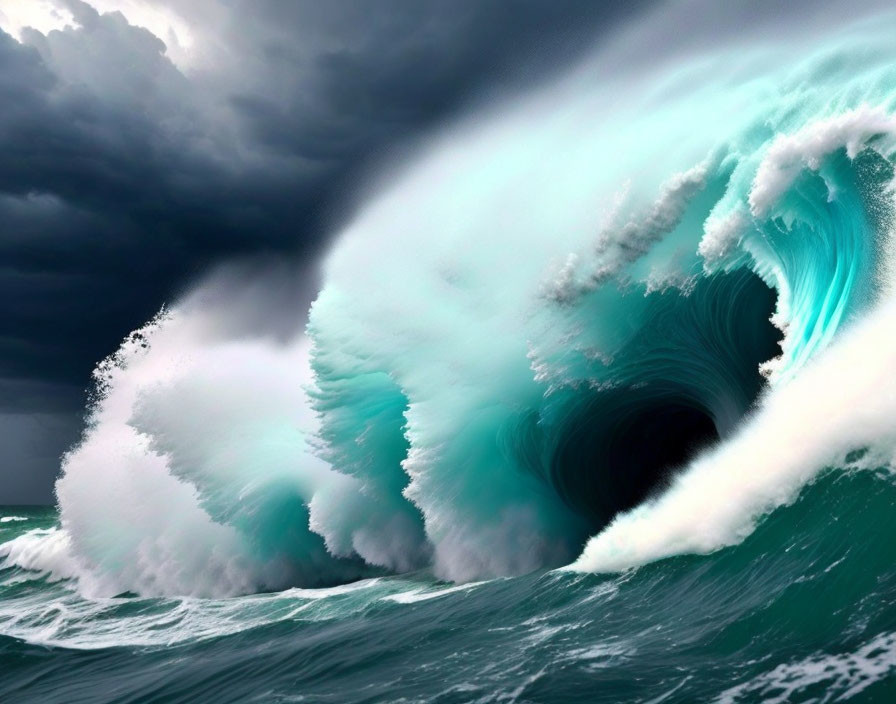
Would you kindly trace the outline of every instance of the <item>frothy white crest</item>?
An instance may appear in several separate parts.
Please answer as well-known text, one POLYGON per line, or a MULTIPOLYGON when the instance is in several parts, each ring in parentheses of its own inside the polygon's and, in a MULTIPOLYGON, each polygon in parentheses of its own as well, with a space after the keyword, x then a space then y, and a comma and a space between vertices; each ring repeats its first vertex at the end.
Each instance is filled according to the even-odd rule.
POLYGON ((14 566, 44 574, 53 579, 69 579, 77 576, 78 567, 71 554, 69 537, 65 532, 58 529, 37 529, 28 532, 0 545, 0 558, 5 566, 14 566))
MULTIPOLYGON (((33 644, 82 650, 95 650, 113 647, 156 647, 226 636, 277 622, 320 621, 343 618, 362 610, 391 593, 408 591, 409 584, 398 580, 389 582, 372 579, 333 588, 317 589, 290 589, 280 592, 221 599, 176 598, 151 600, 152 608, 139 608, 150 602, 141 598, 121 597, 84 599, 66 583, 43 585, 41 589, 19 590, 15 597, 0 601, 0 622, 3 634, 33 644), (122 609, 127 604, 139 607, 122 609)), ((5 586, 35 578, 34 572, 4 577, 5 586)))
MULTIPOLYGON (((658 198, 647 208, 643 208, 622 224, 614 222, 628 188, 616 195, 607 218, 608 222, 601 231, 589 257, 571 253, 542 286, 542 294, 555 302, 569 303, 594 290, 621 272, 625 267, 641 258, 679 224, 691 200, 705 187, 711 163, 704 161, 687 170, 675 173, 662 184, 658 198)), ((676 274, 656 277, 658 281, 664 278, 675 278, 676 274)), ((662 288, 662 282, 656 288, 662 288)))
POLYGON ((723 217, 710 217, 704 225, 704 234, 698 246, 698 252, 709 265, 721 260, 735 248, 749 225, 749 220, 747 214, 738 208, 723 217))
POLYGON ((603 532, 592 538, 571 568, 579 571, 612 572, 638 566, 657 559, 685 553, 706 553, 738 542, 752 531, 759 516, 794 499, 802 486, 825 467, 842 460, 851 449, 870 448, 890 463, 896 446, 896 432, 892 420, 896 415, 896 379, 891 372, 896 364, 896 330, 892 324, 896 311, 896 302, 889 302, 849 331, 792 381, 775 389, 764 400, 758 410, 734 438, 697 458, 674 480, 670 488, 658 498, 616 518, 603 532))
POLYGON ((227 595, 285 583, 286 571, 275 554, 261 555, 244 532, 225 522, 236 512, 252 512, 252 496, 268 485, 306 497, 333 472, 309 453, 303 437, 314 430, 314 418, 302 388, 309 378, 306 343, 280 344, 263 339, 229 339, 212 314, 181 308, 163 316, 129 338, 118 352, 96 370, 101 394, 92 411, 82 443, 66 457, 57 490, 62 523, 80 567, 79 576, 90 591, 109 594, 128 590, 148 594, 190 594, 227 595))
POLYGON ((357 559, 396 571, 406 571, 419 563, 419 529, 403 517, 373 512, 361 481, 337 472, 316 455, 318 419, 308 395, 312 380, 307 339, 301 335, 285 337, 242 318, 270 303, 271 292, 255 292, 249 282, 226 276, 207 280, 206 285, 130 337, 95 373, 99 390, 82 442, 65 457, 57 491, 62 525, 69 539, 82 591, 105 596, 131 590, 144 595, 187 595, 222 596, 297 585, 312 586, 357 578, 363 574, 357 559), (233 293, 243 287, 249 303, 233 293))
POLYGON ((773 141, 758 168, 749 197, 750 208, 754 216, 760 217, 765 215, 774 203, 790 186, 803 169, 818 170, 824 157, 844 146, 848 156, 853 159, 873 137, 886 137, 891 143, 896 131, 896 117, 889 114, 881 107, 862 106, 827 119, 817 121, 792 134, 780 135, 773 141))

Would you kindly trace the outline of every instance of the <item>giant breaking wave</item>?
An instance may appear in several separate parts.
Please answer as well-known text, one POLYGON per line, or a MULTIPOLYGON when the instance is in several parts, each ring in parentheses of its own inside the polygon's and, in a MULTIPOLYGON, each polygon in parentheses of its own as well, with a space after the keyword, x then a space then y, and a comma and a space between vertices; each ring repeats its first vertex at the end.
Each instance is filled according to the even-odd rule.
POLYGON ((305 334, 287 341, 235 325, 233 306, 210 303, 199 292, 164 311, 97 369, 97 392, 82 441, 67 455, 57 489, 62 525, 45 546, 18 545, 19 560, 74 578, 90 593, 223 594, 344 582, 370 574, 430 569, 444 579, 464 581, 563 566, 596 571, 624 569, 677 553, 711 551, 743 539, 765 512, 788 501, 825 466, 887 465, 892 459, 896 402, 892 224, 896 113, 892 19, 830 32, 826 39, 793 36, 762 46, 680 51, 646 72, 625 47, 650 45, 650 37, 621 36, 559 84, 476 115, 444 132, 369 199, 330 250, 305 334))

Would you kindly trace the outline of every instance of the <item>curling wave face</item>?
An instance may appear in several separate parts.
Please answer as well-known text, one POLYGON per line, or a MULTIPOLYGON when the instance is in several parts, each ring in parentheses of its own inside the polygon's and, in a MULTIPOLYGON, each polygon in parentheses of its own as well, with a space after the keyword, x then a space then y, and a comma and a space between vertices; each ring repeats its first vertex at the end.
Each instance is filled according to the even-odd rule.
POLYGON ((57 491, 65 540, 65 570, 96 593, 229 594, 293 586, 318 586, 430 566, 443 579, 468 581, 572 564, 583 570, 619 570, 679 552, 710 551, 744 538, 760 516, 792 498, 820 470, 863 448, 875 467, 891 462, 895 389, 888 376, 896 357, 892 321, 892 184, 896 126, 896 54, 892 46, 893 18, 750 51, 740 46, 676 56, 663 70, 603 72, 632 40, 625 36, 556 87, 477 116, 445 133, 363 208, 326 257, 323 287, 312 307, 306 336, 292 343, 237 335, 227 328, 228 311, 181 302, 127 340, 97 371, 98 391, 83 440, 66 458, 57 491))

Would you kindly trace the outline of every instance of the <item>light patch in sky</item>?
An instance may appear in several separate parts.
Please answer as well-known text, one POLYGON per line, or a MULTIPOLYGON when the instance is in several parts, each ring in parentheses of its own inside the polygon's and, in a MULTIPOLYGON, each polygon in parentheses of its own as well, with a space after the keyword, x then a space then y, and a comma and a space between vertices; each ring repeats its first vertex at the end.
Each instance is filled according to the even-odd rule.
MULTIPOLYGON (((164 41, 167 47, 167 56, 181 69, 189 66, 195 39, 194 35, 186 21, 168 8, 141 0, 90 0, 89 4, 101 13, 120 12, 130 24, 145 28, 164 41)), ((0 29, 20 40, 23 28, 30 27, 44 34, 70 26, 78 26, 71 13, 60 0, 0 0, 0 29)))
POLYGON ((60 30, 67 26, 75 26, 71 12, 49 0, 0 0, 0 28, 17 39, 21 39, 21 30, 26 27, 30 27, 44 34, 54 30, 60 30))

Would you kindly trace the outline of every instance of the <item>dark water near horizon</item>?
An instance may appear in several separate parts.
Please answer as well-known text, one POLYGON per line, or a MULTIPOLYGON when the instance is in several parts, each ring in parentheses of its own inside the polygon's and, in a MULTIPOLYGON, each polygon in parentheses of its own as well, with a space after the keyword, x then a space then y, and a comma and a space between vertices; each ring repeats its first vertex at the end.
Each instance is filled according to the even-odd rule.
MULTIPOLYGON (((0 579, 0 701, 5 702, 647 702, 896 702, 896 486, 889 471, 830 472, 805 489, 795 504, 776 510, 742 544, 705 556, 685 556, 665 560, 619 575, 586 575, 554 571, 464 585, 443 584, 425 573, 377 579, 325 590, 296 590, 223 599, 82 598, 73 584, 3 563, 0 579)), ((0 516, 21 518, 0 523, 0 543, 43 534, 57 525, 54 509, 7 507, 0 516)))

